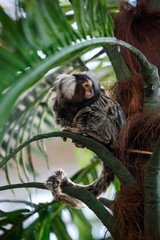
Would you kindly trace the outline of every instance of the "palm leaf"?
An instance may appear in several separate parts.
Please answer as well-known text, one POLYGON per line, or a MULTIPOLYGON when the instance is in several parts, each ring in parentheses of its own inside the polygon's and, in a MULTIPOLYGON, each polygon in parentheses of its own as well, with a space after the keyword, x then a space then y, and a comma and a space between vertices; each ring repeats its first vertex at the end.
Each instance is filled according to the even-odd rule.
MULTIPOLYGON (((49 111, 49 107, 46 103, 44 104, 42 103, 47 101, 51 98, 51 94, 49 90, 52 86, 48 82, 44 82, 39 84, 32 90, 27 93, 25 97, 19 101, 18 101, 13 113, 11 117, 7 123, 5 129, 2 134, 3 141, 2 142, 2 147, 1 152, 5 151, 8 155, 13 148, 15 148, 24 141, 32 136, 37 134, 43 130, 41 128, 47 117, 47 124, 53 122, 53 117, 51 111, 49 111), (6 138, 7 134, 9 137, 9 142, 6 138)), ((18 155, 17 155, 15 159, 17 163, 18 173, 20 180, 23 182, 22 178, 21 165, 25 174, 28 180, 28 172, 29 168, 33 173, 35 178, 35 172, 33 168, 32 160, 30 150, 30 146, 28 146, 28 161, 29 159, 28 165, 25 157, 24 150, 18 155)), ((42 143, 37 143, 39 148, 43 153, 46 160, 46 154, 44 150, 45 149, 43 141, 42 143)), ((8 171, 6 171, 6 176, 9 176, 8 171)), ((9 183, 9 177, 8 180, 9 183)))
MULTIPOLYGON (((84 11, 81 1, 73 1, 73 5, 69 6, 75 11, 74 19, 77 23, 78 29, 76 30, 69 23, 67 16, 59 4, 58 0, 53 1, 49 0, 41 1, 31 1, 27 1, 19 6, 19 11, 23 9, 25 18, 21 17, 16 20, 11 19, 1 8, 0 11, 0 21, 2 25, 2 30, 0 33, 0 42, 2 42, 0 49, 2 73, 0 92, 2 93, 6 88, 7 90, 0 98, 1 104, 0 108, 2 114, 4 113, 3 117, 0 121, 1 127, 9 116, 16 99, 25 91, 37 82, 52 68, 69 61, 87 50, 88 47, 82 47, 79 49, 73 48, 78 38, 80 40, 89 36, 90 26, 83 21, 88 18, 92 25, 97 21, 97 23, 95 27, 94 36, 98 36, 99 31, 102 21, 105 26, 104 18, 101 22, 101 15, 96 13, 100 6, 102 11, 106 12, 106 6, 105 2, 98 1, 97 9, 90 3, 91 1, 86 2, 87 11, 84 11), (80 12, 77 11, 77 4, 80 4, 80 12), (45 55, 45 59, 40 57, 40 53, 45 55), (94 19, 90 17, 94 13, 94 19), (67 48, 71 45, 71 49, 67 48), (12 58, 8 58, 10 54, 12 58), (83 14, 84 18, 81 17, 83 14)), ((100 31, 102 36, 106 36, 106 28, 104 28, 100 31)), ((108 26, 108 20, 106 23, 106 27, 108 26)))

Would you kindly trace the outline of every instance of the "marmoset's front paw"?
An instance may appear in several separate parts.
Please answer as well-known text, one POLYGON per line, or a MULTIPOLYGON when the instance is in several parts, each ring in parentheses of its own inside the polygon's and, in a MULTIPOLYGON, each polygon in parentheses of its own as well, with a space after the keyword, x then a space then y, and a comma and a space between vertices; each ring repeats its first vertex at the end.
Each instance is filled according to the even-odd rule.
MULTIPOLYGON (((62 130, 65 132, 69 132, 78 133, 78 130, 76 128, 72 128, 68 126, 62 130)), ((63 141, 66 142, 67 141, 67 137, 62 137, 63 141)))

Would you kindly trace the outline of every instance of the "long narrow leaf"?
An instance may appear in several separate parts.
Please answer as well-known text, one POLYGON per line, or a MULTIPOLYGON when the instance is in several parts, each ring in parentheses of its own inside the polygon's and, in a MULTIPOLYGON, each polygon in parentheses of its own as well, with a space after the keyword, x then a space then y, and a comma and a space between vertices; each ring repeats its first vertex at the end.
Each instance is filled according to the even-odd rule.
POLYGON ((75 18, 78 26, 78 29, 81 34, 82 38, 86 39, 87 34, 86 19, 85 11, 83 1, 75 0, 72 1, 72 2, 74 9, 75 18))

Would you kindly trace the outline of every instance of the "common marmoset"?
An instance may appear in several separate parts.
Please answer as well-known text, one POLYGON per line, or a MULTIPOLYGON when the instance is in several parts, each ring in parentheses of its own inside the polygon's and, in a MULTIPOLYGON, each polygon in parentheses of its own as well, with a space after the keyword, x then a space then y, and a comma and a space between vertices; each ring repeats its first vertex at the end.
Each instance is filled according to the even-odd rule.
MULTIPOLYGON (((53 111, 54 111, 56 123, 63 127, 65 131, 69 131, 74 132, 80 134, 84 134, 92 137, 104 144, 109 151, 116 155, 118 135, 119 131, 125 120, 125 116, 121 107, 117 102, 109 98, 108 94, 101 90, 101 85, 95 74, 88 72, 84 72, 73 74, 72 76, 63 74, 59 75, 55 83, 54 91, 56 91, 56 96, 54 100, 53 111)), ((78 207, 77 203, 73 201, 70 197, 62 193, 60 186, 62 182, 67 181, 71 184, 76 185, 65 177, 63 170, 57 170, 55 174, 48 179, 45 184, 48 189, 50 189, 56 200, 66 203, 73 207, 78 207)), ((101 174, 97 180, 91 184, 84 187, 97 197, 101 195, 106 190, 110 183, 114 178, 113 174, 110 169, 107 168, 107 166, 103 165, 103 169, 101 174)), ((76 142, 75 145, 80 146, 76 142)))

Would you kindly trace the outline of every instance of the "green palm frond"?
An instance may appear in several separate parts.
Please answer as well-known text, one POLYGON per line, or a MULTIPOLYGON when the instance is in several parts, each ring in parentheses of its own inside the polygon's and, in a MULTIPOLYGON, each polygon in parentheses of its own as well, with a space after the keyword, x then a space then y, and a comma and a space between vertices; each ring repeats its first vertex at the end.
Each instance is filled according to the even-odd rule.
MULTIPOLYGON (((39 84, 34 89, 25 94, 21 100, 17 102, 11 117, 4 128, 3 132, 1 132, 3 140, 1 146, 1 153, 7 155, 15 148, 23 142, 28 139, 32 136, 42 132, 42 124, 47 122, 47 125, 52 125, 53 120, 52 113, 47 104, 47 100, 51 98, 51 94, 48 90, 52 87, 48 82, 44 82, 39 84)), ((28 161, 26 160, 25 151, 21 151, 21 153, 16 155, 15 159, 19 177, 22 182, 22 178, 21 167, 22 167, 24 173, 28 180, 28 169, 35 174, 35 171, 33 167, 31 156, 31 148, 30 144, 27 148, 28 161)), ((38 142, 38 147, 41 151, 41 155, 47 159, 47 155, 44 150, 43 141, 42 144, 38 142)), ((7 170, 6 173, 7 176, 7 170)))
POLYGON ((0 20, 1 24, 0 39, 0 57, 1 69, 0 73, 1 77, 0 91, 2 95, 0 98, 1 105, 0 110, 3 115, 3 119, 0 120, 0 125, 2 126, 8 117, 17 98, 25 91, 36 83, 52 68, 63 64, 70 61, 88 50, 88 46, 82 46, 78 49, 75 48, 77 41, 88 40, 86 39, 101 36, 113 36, 113 26, 112 20, 106 10, 106 1, 95 1, 97 2, 94 6, 91 1, 85 1, 82 7, 81 1, 72 1, 73 6, 70 3, 70 7, 74 12, 73 24, 70 24, 66 13, 60 5, 58 0, 53 1, 49 0, 32 1, 19 2, 18 11, 22 15, 15 20, 11 19, 5 12, 3 9, 0 9, 0 20), (112 26, 109 29, 108 26, 112 26))
MULTIPOLYGON (((58 74, 63 70, 59 69, 56 72, 51 74, 45 78, 32 89, 24 94, 18 102, 17 102, 11 117, 6 124, 1 133, 1 139, 2 139, 0 152, 3 157, 9 154, 14 149, 22 143, 33 136, 44 132, 44 126, 52 131, 57 129, 56 125, 54 124, 54 120, 53 116, 52 111, 48 103, 51 102, 52 97, 51 93, 50 88, 53 87, 53 82, 57 74, 58 74)), ((33 145, 28 145, 26 149, 27 156, 24 150, 14 158, 17 167, 19 179, 23 182, 22 177, 22 173, 21 169, 23 169, 23 172, 28 180, 28 172, 32 172, 35 179, 36 173, 33 166, 31 150, 33 150, 33 145)), ((45 145, 43 141, 37 141, 37 150, 44 159, 48 162, 47 154, 45 150, 45 145)), ((7 163, 4 168, 8 182, 10 183, 9 176, 9 169, 7 163)))

